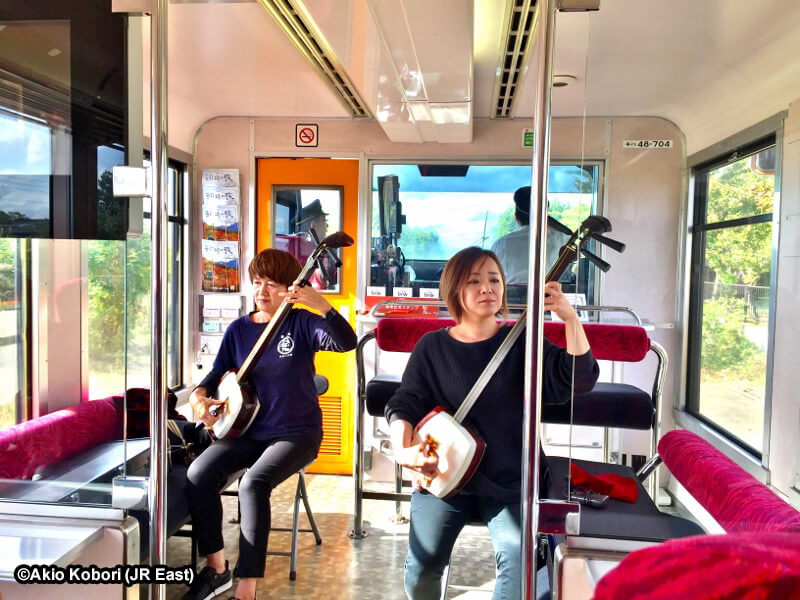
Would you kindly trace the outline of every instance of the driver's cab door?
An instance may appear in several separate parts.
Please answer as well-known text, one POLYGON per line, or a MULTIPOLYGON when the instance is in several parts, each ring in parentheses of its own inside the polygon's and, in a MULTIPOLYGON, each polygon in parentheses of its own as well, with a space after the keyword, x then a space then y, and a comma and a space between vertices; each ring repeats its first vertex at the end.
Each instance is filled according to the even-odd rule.
MULTIPOLYGON (((256 252, 271 247, 291 252, 303 265, 317 244, 317 240, 337 231, 343 231, 356 240, 359 160, 263 158, 257 160, 257 207, 256 252)), ((323 352, 318 354, 315 361, 317 372, 329 380, 329 389, 320 397, 324 435, 318 459, 308 468, 308 472, 347 474, 352 472, 355 361, 353 352, 343 354, 323 352)), ((322 264, 324 272, 317 269, 310 282, 351 324, 355 323, 356 274, 356 245, 336 251, 342 267, 337 267, 332 257, 325 258, 322 264)))

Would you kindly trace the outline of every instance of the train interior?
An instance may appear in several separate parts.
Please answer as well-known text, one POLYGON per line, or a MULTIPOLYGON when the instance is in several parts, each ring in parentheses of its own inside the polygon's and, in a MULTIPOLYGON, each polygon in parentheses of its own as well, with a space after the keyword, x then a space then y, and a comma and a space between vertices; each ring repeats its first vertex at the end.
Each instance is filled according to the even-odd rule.
MULTIPOLYGON (((559 278, 591 336, 608 397, 576 398, 563 410, 531 409, 525 475, 537 473, 539 450, 553 460, 577 461, 594 474, 617 473, 634 478, 644 508, 550 497, 560 485, 526 487, 526 598, 654 597, 712 598, 723 587, 711 557, 728 566, 731 599, 766 590, 787 598, 799 597, 800 420, 794 381, 800 275, 800 4, 783 0, 671 0, 97 0, 5 0, 0 6, 0 372, 0 539, 0 598, 181 598, 185 584, 23 585, 19 565, 130 565, 158 562, 186 569, 197 560, 183 489, 186 467, 199 442, 188 428, 170 438, 166 425, 194 420, 187 398, 214 363, 226 326, 255 308, 247 264, 262 248, 283 248, 304 263, 322 238, 343 230, 354 242, 325 254, 311 283, 352 325, 360 341, 355 353, 316 355, 325 437, 317 460, 272 493, 273 526, 267 569, 257 585, 259 598, 404 598, 403 567, 408 539, 409 479, 396 467, 378 388, 395 390, 416 338, 451 318, 438 290, 443 266, 455 252, 470 245, 495 250, 501 238, 530 227, 530 252, 517 272, 508 271, 509 320, 528 318, 529 347, 558 335, 560 324, 550 315, 524 313, 551 267, 570 242, 581 241, 559 278), (513 192, 531 185, 528 213, 521 222, 513 192), (577 237, 591 216, 603 217, 603 230, 577 237), (641 419, 629 398, 645 398, 641 419)), ((455 545, 442 598, 490 598, 495 584, 494 553, 485 526, 471 523, 455 545)), ((226 551, 234 562, 239 531, 235 481, 224 496, 226 551)))

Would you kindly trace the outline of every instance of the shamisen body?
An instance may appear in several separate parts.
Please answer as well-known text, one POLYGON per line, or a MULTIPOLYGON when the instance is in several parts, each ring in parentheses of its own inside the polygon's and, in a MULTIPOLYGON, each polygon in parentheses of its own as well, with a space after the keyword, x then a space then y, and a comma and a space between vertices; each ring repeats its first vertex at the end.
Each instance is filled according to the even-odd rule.
MULTIPOLYGON (((414 472, 421 482, 412 498, 410 536, 405 579, 408 597, 424 597, 439 585, 442 571, 462 526, 476 516, 488 523, 498 557, 497 589, 505 590, 509 597, 519 596, 520 499, 525 355, 523 338, 518 339, 462 424, 474 430, 486 443, 486 451, 471 479, 461 491, 446 498, 422 491, 426 478, 434 482, 441 468, 439 453, 431 451, 430 440, 418 438, 414 427, 438 405, 454 413, 511 328, 498 322, 497 317, 506 313, 505 276, 493 252, 469 247, 453 256, 443 270, 440 288, 456 325, 430 333, 419 340, 406 368, 400 388, 386 406, 396 461, 414 472)), ((561 349, 546 341, 542 354, 544 398, 559 402, 569 395, 574 373, 575 393, 592 389, 599 371, 578 318, 556 282, 546 284, 544 309, 553 311, 566 325, 567 349, 561 349)))

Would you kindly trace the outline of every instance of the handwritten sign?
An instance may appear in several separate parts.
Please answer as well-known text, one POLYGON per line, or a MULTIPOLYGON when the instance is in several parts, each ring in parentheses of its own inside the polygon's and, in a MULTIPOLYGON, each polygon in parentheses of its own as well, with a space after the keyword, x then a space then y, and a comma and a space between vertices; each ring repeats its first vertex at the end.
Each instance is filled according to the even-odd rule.
POLYGON ((212 187, 219 188, 239 188, 239 169, 203 169, 202 183, 203 189, 212 187))
POLYGON ((204 187, 203 190, 203 204, 212 206, 225 205, 238 205, 240 200, 239 195, 239 188, 226 188, 204 187))

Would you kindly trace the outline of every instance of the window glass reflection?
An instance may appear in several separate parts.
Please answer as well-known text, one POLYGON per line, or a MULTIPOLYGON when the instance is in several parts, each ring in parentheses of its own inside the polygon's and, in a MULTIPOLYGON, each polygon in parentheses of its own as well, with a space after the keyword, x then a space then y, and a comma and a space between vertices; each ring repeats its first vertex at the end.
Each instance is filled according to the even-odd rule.
POLYGON ((51 132, 47 126, 3 110, 0 106, 0 236, 25 237, 49 237, 51 228, 50 217, 51 132))
MULTIPOLYGON (((275 186, 274 196, 275 232, 275 248, 287 251, 297 258, 301 265, 305 265, 307 260, 320 241, 329 235, 342 229, 342 190, 338 188, 308 188, 281 186, 275 186)), ((326 291, 338 291, 341 269, 330 256, 324 254, 318 263, 319 267, 311 274, 310 283, 315 289, 326 291)), ((341 249, 332 251, 340 259, 341 249)))

